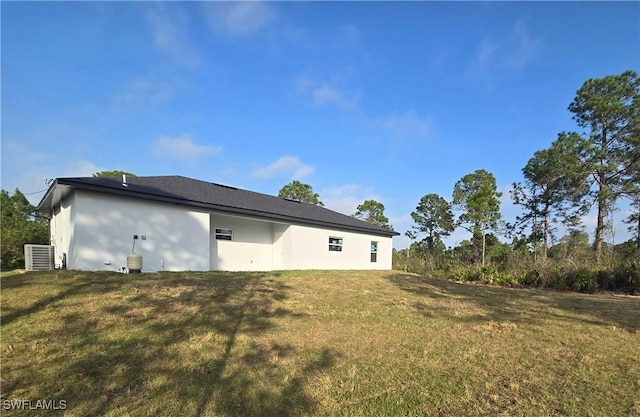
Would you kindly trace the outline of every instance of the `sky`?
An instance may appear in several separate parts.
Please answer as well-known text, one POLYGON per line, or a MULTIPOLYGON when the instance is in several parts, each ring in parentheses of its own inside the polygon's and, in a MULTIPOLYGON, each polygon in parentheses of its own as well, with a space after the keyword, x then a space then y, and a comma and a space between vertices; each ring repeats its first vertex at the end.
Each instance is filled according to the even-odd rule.
MULTIPOLYGON (((51 2, 1 2, 1 186, 12 193, 17 187, 37 205, 52 178, 86 176, 102 170, 124 170, 140 176, 179 175, 274 195, 286 184, 295 179, 311 185, 327 208, 351 215, 367 198, 381 201, 394 229, 402 233, 412 227, 411 215, 422 196, 435 192, 450 201, 454 184, 463 176, 482 168, 493 174, 503 195, 501 209, 506 221, 521 213, 508 196, 512 183, 522 181, 522 169, 537 150, 549 147, 561 131, 580 131, 567 108, 584 81, 640 68, 640 2, 51 2)), ((622 221, 629 209, 623 202, 615 215, 615 243, 630 238, 622 221)), ((445 242, 453 246, 470 235, 460 228, 445 242)), ((593 233, 595 218, 592 213, 584 221, 587 232, 593 233)), ((395 248, 407 247, 406 236, 394 237, 395 248)))

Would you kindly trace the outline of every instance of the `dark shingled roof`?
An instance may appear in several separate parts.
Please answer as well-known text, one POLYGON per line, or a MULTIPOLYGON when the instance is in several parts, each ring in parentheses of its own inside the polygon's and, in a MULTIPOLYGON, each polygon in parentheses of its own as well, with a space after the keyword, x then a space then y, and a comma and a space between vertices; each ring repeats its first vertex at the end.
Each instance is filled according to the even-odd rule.
POLYGON ((398 236, 397 232, 365 222, 360 220, 316 205, 294 201, 219 184, 202 181, 179 176, 158 176, 140 177, 128 176, 124 187, 122 178, 92 177, 59 178, 53 183, 38 206, 38 211, 49 212, 65 194, 74 189, 78 189, 156 201, 160 201, 213 210, 225 213, 247 215, 263 219, 291 223, 304 224, 366 233, 383 236, 398 236))

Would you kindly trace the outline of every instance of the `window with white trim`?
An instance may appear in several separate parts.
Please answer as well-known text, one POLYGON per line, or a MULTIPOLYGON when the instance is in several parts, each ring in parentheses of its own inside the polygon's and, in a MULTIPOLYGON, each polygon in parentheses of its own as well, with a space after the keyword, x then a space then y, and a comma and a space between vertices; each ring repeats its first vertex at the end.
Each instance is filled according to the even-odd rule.
POLYGON ((329 237, 329 251, 342 251, 343 243, 343 238, 341 237, 329 237))
POLYGON ((217 228, 215 230, 215 239, 218 240, 223 240, 232 241, 233 239, 233 230, 231 229, 217 228))
POLYGON ((371 241, 371 262, 377 262, 378 243, 377 241, 371 241))

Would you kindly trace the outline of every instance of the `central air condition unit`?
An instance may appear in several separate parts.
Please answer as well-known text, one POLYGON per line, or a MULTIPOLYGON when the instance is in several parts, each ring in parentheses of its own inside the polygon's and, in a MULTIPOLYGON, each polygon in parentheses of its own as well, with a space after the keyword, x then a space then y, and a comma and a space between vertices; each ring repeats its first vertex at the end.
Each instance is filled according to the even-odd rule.
POLYGON ((25 268, 27 271, 46 270, 50 270, 54 269, 54 247, 49 245, 45 245, 25 244, 24 248, 25 254, 25 268))

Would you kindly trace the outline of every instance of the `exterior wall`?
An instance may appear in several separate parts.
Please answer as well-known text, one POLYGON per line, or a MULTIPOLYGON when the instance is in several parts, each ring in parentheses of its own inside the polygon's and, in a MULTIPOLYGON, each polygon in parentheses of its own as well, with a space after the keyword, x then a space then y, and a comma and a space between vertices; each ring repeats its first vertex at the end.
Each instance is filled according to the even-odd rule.
POLYGON ((272 260, 272 270, 280 270, 289 269, 291 263, 290 260, 290 254, 291 248, 290 240, 289 225, 273 223, 273 237, 272 260))
POLYGON ((156 203, 139 199, 115 197, 102 194, 75 190, 75 223, 74 234, 75 250, 68 256, 75 261, 68 264, 69 269, 92 270, 110 270, 117 271, 126 266, 126 258, 132 249, 134 233, 140 237, 135 242, 135 252, 143 256, 143 272, 150 272, 164 270, 173 271, 196 270, 200 271, 209 270, 209 213, 195 211, 176 205, 156 203))
POLYGON ((275 223, 219 214, 211 214, 211 233, 211 270, 242 271, 304 269, 391 269, 392 245, 392 238, 304 226, 275 223), (329 251, 329 236, 344 238, 343 250, 339 252, 329 251), (215 239, 215 228, 233 229, 233 241, 215 239), (377 262, 371 262, 371 241, 378 242, 377 262))
POLYGON ((273 269, 274 257, 274 223, 218 214, 211 214, 210 236, 211 256, 210 266, 212 270, 242 271, 264 271, 273 269), (215 240, 215 228, 233 229, 233 241, 215 240))
POLYGON ((298 242, 291 246, 290 254, 291 258, 290 264, 284 269, 364 269, 387 270, 392 268, 392 238, 349 232, 295 225, 289 228, 291 242, 298 242), (329 251, 329 237, 338 237, 343 239, 342 251, 329 251), (378 242, 377 262, 371 262, 371 241, 378 242))
POLYGON ((391 269, 392 238, 306 226, 285 224, 194 210, 184 206, 114 196, 80 190, 76 190, 54 209, 51 224, 51 243, 55 246, 56 266, 61 266, 63 252, 66 256, 68 269, 121 271, 132 248, 134 234, 140 237, 135 243, 135 252, 143 256, 143 272, 199 270, 235 270, 240 271, 306 269, 391 269), (233 241, 215 240, 215 228, 233 229, 233 241), (329 237, 343 238, 342 251, 329 251, 329 237), (377 262, 371 262, 371 241, 378 242, 377 262))
POLYGON ((63 259, 66 259, 66 263, 67 268, 74 269, 74 264, 76 249, 74 236, 75 210, 75 197, 73 194, 60 202, 61 203, 53 211, 50 223, 50 244, 55 247, 54 264, 57 269, 63 267, 63 259))

